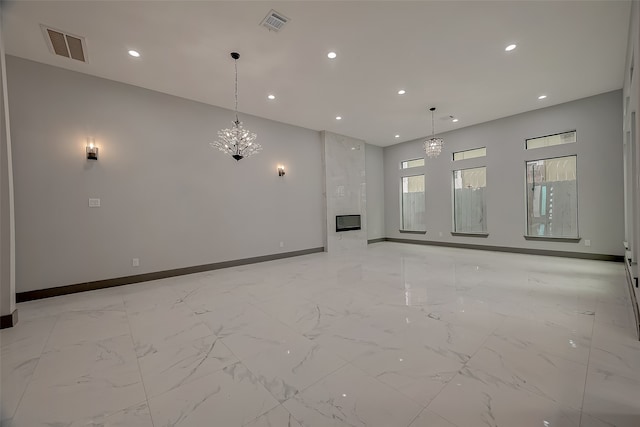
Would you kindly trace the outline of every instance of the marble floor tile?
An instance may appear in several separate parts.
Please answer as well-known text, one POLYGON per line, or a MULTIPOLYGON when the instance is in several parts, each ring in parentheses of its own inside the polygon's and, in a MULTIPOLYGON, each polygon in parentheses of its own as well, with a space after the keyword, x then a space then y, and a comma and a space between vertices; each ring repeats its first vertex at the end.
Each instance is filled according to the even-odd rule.
POLYGON ((476 372, 481 378, 488 378, 500 384, 520 390, 525 390, 534 395, 554 401, 560 405, 581 410, 587 370, 587 365, 560 357, 534 346, 522 347, 519 342, 508 341, 494 335, 486 340, 482 347, 471 359, 467 364, 468 370, 476 372))
POLYGON ((584 316, 585 327, 579 330, 548 322, 543 319, 531 320, 510 317, 493 332, 492 336, 516 348, 528 350, 532 353, 543 351, 569 360, 578 362, 586 365, 589 359, 591 344, 591 332, 593 328, 593 316, 584 316))
POLYGON ((59 314, 66 313, 73 311, 124 311, 124 305, 120 287, 78 293, 39 300, 31 301, 19 304, 19 316, 20 322, 37 318, 55 316, 59 314))
POLYGON ((140 376, 133 346, 129 334, 99 341, 86 341, 47 352, 42 355, 32 379, 22 399, 12 423, 17 427, 29 427, 59 425, 69 425, 80 420, 97 418, 120 411, 145 401, 146 397, 140 376))
POLYGON ((595 322, 606 326, 610 326, 629 329, 633 329, 635 328, 634 324, 635 320, 630 302, 627 301, 622 303, 611 303, 599 302, 596 309, 595 322))
POLYGON ((640 379, 640 341, 636 338, 634 330, 615 327, 610 324, 595 324, 594 331, 591 347, 591 354, 589 362, 589 366, 618 375, 633 378, 640 379))
POLYGON ((18 354, 10 354, 4 347, 0 356, 2 389, 1 394, 0 425, 2 425, 2 421, 13 417, 20 401, 26 389, 32 378, 39 360, 39 355, 31 358, 25 357, 18 354))
POLYGON ((210 335, 190 342, 168 347, 162 347, 141 355, 138 360, 147 396, 152 397, 161 394, 206 375, 217 371, 239 361, 222 342, 219 338, 210 335))
POLYGON ((197 379, 158 396, 149 399, 152 417, 155 426, 175 426, 186 427, 219 426, 241 426, 252 421, 276 407, 278 403, 260 383, 257 377, 250 372, 242 363, 236 363, 217 372, 197 379))
POLYGON ((16 327, 0 332, 3 427, 166 427, 205 426, 300 427, 363 426, 404 427, 640 427, 640 346, 631 322, 632 314, 623 264, 616 263, 412 245, 385 242, 341 254, 320 253, 18 304, 20 322, 16 327))
POLYGON ((370 375, 400 392, 422 406, 426 406, 457 373, 463 365, 462 361, 456 358, 452 358, 417 345, 412 345, 399 349, 382 350, 356 358, 352 363, 370 375))
POLYGON ((40 317, 30 320, 20 320, 16 327, 0 330, 0 348, 9 348, 23 355, 30 356, 37 356, 41 354, 57 320, 57 316, 50 317, 40 317))
POLYGON ((370 324, 364 319, 358 318, 354 319, 350 318, 344 318, 328 328, 313 338, 313 342, 333 353, 337 354, 347 361, 351 361, 360 356, 371 354, 384 350, 401 349, 401 338, 393 334, 393 332, 378 328, 370 324))
POLYGON ((250 422, 244 425, 247 427, 302 427, 283 406, 279 405, 265 414, 250 422))
POLYGON ((100 416, 77 421, 72 423, 69 427, 141 427, 153 427, 152 421, 148 406, 145 402, 111 414, 105 414, 100 416))
POLYGON ((54 327, 48 340, 44 352, 48 351, 60 349, 70 345, 79 344, 86 342, 94 342, 130 333, 126 313, 123 311, 112 311, 92 310, 90 311, 70 311, 59 315, 54 327))
POLYGON ((189 343, 196 339, 208 336, 211 332, 201 318, 194 314, 185 303, 176 303, 169 307, 162 305, 150 310, 128 313, 128 320, 138 356, 142 356, 148 353, 167 347, 172 347, 189 343))
POLYGON ((310 341, 300 341, 282 345, 247 359, 243 362, 252 373, 257 377, 259 381, 279 402, 283 402, 297 394, 302 390, 346 364, 346 361, 310 341))
POLYGON ((195 316, 202 322, 207 325, 210 331, 217 336, 221 338, 235 334, 254 326, 274 319, 262 310, 251 304, 235 304, 227 307, 224 307, 211 311, 196 312, 195 316))
POLYGON ((571 427, 578 427, 580 411, 559 405, 551 400, 540 396, 518 386, 515 381, 506 381, 501 377, 468 368, 463 368, 460 373, 449 382, 427 408, 458 427, 501 426, 536 427, 544 426, 571 427))
POLYGON ((0 375, 2 388, 1 401, 1 410, 2 418, 12 418, 23 395, 32 377, 51 332, 57 320, 57 316, 52 317, 39 317, 29 320, 21 321, 16 327, 0 330, 0 375))
POLYGON ((254 323, 243 328, 234 333, 227 335, 222 338, 222 342, 241 360, 245 360, 252 357, 273 349, 281 348, 284 346, 294 346, 297 344, 304 345, 308 340, 300 334, 277 320, 269 318, 259 323, 254 323))
MULTIPOLYGON (((614 423, 601 420, 583 411, 581 415, 580 427, 617 427, 619 424, 614 423)), ((635 420, 635 424, 631 424, 627 423, 626 425, 637 425, 638 421, 639 420, 635 420)), ((621 424, 619 425, 623 426, 626 424, 621 424)))
POLYGON ((458 427, 436 414, 428 410, 424 410, 411 424, 409 427, 458 427))
POLYGON ((254 304, 259 308, 265 312, 306 337, 312 339, 324 331, 338 320, 343 318, 345 314, 337 312, 316 302, 296 297, 279 295, 254 304))
POLYGON ((397 391, 387 386, 367 375, 359 369, 347 364, 342 368, 282 404, 304 427, 362 426, 373 427, 408 426, 420 411, 422 407, 397 391))
POLYGON ((640 400, 639 396, 640 386, 640 376, 633 378, 618 375, 609 371, 605 368, 595 367, 590 366, 587 377, 583 410, 591 416, 601 421, 606 425, 612 425, 616 427, 637 427, 640 423, 640 400))

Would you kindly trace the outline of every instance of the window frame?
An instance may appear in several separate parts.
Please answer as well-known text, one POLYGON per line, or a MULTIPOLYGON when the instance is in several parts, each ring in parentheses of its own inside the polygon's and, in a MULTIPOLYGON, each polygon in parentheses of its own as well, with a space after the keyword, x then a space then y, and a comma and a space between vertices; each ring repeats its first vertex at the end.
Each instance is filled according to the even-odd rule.
POLYGON ((425 165, 425 158, 423 157, 416 157, 418 158, 414 158, 400 161, 400 170, 402 171, 414 169, 420 167, 424 167, 425 165), (422 160, 422 164, 420 165, 413 166, 403 167, 403 163, 408 163, 417 160, 422 160))
MULTIPOLYGON (((399 186, 399 201, 400 223, 399 232, 409 234, 426 234, 426 175, 423 171, 423 173, 413 174, 401 174, 400 179, 399 186), (413 230, 404 228, 404 215, 403 182, 404 178, 419 177, 417 176, 422 176, 424 189, 423 191, 425 199, 425 225, 424 223, 425 230, 413 230)), ((413 168, 406 168, 409 169, 415 169, 413 168)))
MULTIPOLYGON (((527 240, 531 240, 557 242, 577 243, 581 241, 579 222, 579 194, 578 171, 578 157, 577 153, 572 154, 560 155, 534 159, 524 161, 524 182, 525 226, 525 231, 523 237, 527 240), (529 187, 530 183, 528 181, 528 164, 535 162, 566 158, 573 157, 575 158, 576 188, 576 236, 537 236, 529 234, 529 187)), ((535 179, 533 175, 531 179, 535 179)))
POLYGON ((454 152, 452 154, 451 160, 452 162, 456 162, 475 159, 480 158, 487 157, 487 147, 485 146, 480 146, 482 147, 472 148, 468 149, 454 152), (455 158, 456 154, 464 153, 472 151, 481 150, 484 149, 484 154, 479 156, 476 156, 468 158, 457 159, 455 158))
MULTIPOLYGON (((483 237, 489 237, 487 218, 485 217, 485 226, 486 230, 481 232, 477 232, 457 231, 456 226, 456 213, 455 192, 456 188, 455 186, 456 172, 461 172, 466 170, 483 169, 485 170, 485 188, 488 188, 488 176, 487 171, 488 169, 486 165, 477 166, 457 169, 451 169, 452 178, 451 191, 452 197, 451 201, 452 205, 452 231, 449 233, 453 236, 483 237)), ((485 215, 487 211, 487 207, 486 198, 483 197, 485 215)), ((461 159, 465 161, 469 159, 461 159)))
POLYGON ((541 149, 555 147, 562 146, 570 144, 578 143, 577 129, 572 129, 574 130, 569 130, 555 133, 551 134, 528 138, 525 138, 524 147, 525 151, 541 149), (543 146, 537 147, 528 148, 528 141, 533 140, 545 138, 564 134, 569 133, 575 133, 575 140, 574 142, 543 146))

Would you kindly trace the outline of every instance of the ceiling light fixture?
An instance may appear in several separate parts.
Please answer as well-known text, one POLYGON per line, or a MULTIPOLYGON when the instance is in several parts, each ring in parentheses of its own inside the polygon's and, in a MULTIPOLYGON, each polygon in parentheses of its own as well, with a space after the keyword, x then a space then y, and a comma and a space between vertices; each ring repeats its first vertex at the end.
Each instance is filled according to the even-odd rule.
POLYGON ((260 144, 254 143, 257 135, 244 128, 238 118, 238 81, 237 64, 240 54, 232 51, 231 56, 234 60, 235 68, 235 120, 231 129, 225 129, 218 131, 218 140, 210 144, 213 148, 217 148, 226 154, 229 154, 237 161, 243 158, 248 157, 259 152, 262 148, 260 144))
POLYGON ((399 90, 398 93, 397 91, 398 95, 403 95, 407 92, 403 89, 399 90))
POLYGON ((458 122, 460 120, 456 118, 453 118, 452 121, 454 123, 458 122))
POLYGON ((434 113, 436 109, 435 107, 430 107, 432 122, 432 136, 424 142, 424 150, 428 157, 433 158, 438 157, 442 151, 443 143, 443 138, 436 138, 435 136, 434 117, 434 113))
POLYGON ((516 44, 512 44, 508 45, 505 49, 505 51, 510 52, 508 51, 513 51, 517 46, 516 44))
POLYGON ((327 53, 327 57, 330 59, 335 59, 337 56, 336 52, 332 52, 334 51, 327 53))
POLYGON ((128 53, 130 56, 138 58, 139 56, 140 58, 140 53, 138 51, 134 50, 129 50, 128 53))
POLYGON ((538 99, 541 100, 547 98, 547 95, 542 95, 538 96, 538 99))
POLYGON ((395 138, 400 138, 400 136, 401 135, 397 134, 396 133, 395 138))
POLYGON ((340 116, 336 116, 336 120, 342 120, 342 117, 340 116))
POLYGON ((275 100, 275 95, 271 94, 270 94, 266 97, 270 100, 275 100))

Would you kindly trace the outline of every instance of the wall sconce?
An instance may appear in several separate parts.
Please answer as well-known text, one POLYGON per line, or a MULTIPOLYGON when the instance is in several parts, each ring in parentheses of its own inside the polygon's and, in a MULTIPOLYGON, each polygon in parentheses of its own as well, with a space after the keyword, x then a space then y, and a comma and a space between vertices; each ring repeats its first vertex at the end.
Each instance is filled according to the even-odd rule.
POLYGON ((88 160, 97 160, 98 158, 98 148, 95 144, 95 139, 93 138, 87 138, 86 154, 88 160))
POLYGON ((278 176, 281 177, 285 175, 285 169, 283 165, 278 165, 277 169, 278 173, 278 176))

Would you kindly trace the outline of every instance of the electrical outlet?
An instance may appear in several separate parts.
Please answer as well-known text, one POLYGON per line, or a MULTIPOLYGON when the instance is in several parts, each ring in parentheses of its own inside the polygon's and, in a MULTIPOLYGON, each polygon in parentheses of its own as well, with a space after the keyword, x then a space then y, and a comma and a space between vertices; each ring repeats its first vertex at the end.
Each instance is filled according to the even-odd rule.
POLYGON ((591 246, 591 240, 586 239, 584 242, 585 246, 591 246))
POLYGON ((89 197, 88 202, 89 207, 93 208, 96 207, 100 207, 100 199, 98 198, 90 198, 89 197))
POLYGON ((284 247, 284 243, 282 240, 279 244, 280 248, 283 248, 284 247))
POLYGON ((139 262, 139 258, 133 258, 132 261, 132 266, 135 267, 139 267, 140 263, 139 262))

